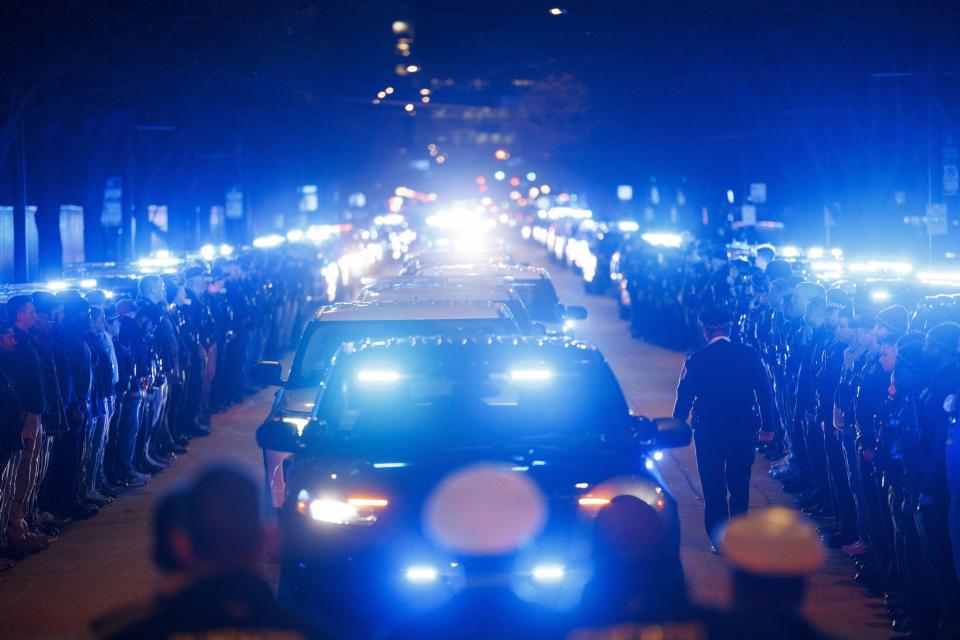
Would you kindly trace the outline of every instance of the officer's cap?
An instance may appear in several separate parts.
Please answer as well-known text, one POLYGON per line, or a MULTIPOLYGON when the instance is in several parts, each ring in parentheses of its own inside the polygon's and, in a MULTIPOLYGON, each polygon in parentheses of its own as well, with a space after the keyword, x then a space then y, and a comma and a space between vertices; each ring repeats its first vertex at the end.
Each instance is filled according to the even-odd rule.
POLYGON ((184 275, 184 280, 188 281, 198 277, 202 277, 209 276, 207 270, 199 266, 194 266, 185 270, 184 275))
POLYGON ((535 537, 544 526, 547 512, 545 501, 537 486, 524 474, 512 470, 506 465, 482 463, 465 468, 445 478, 433 492, 425 506, 423 516, 424 532, 438 545, 465 556, 508 556, 535 537))
POLYGON ((792 268, 789 262, 779 259, 775 259, 768 263, 765 269, 765 273, 771 281, 783 278, 789 278, 792 274, 792 268))
POLYGON ((825 297, 825 289, 820 285, 812 282, 804 281, 797 284, 794 289, 794 293, 801 302, 802 307, 805 308, 807 303, 811 300, 818 297, 825 297))
POLYGON ((909 323, 909 312, 903 305, 893 305, 882 310, 878 313, 876 321, 877 324, 899 333, 906 333, 909 323))
POLYGON ((731 519, 720 533, 720 545, 724 555, 735 569, 751 574, 772 577, 797 577, 813 574, 825 561, 825 551, 813 524, 794 510, 781 507, 773 507, 767 509, 753 510, 746 514, 731 519))
POLYGON ((713 305, 702 310, 699 317, 701 324, 706 328, 722 328, 731 324, 733 320, 732 316, 728 310, 713 305))
POLYGON ((926 337, 927 342, 935 345, 941 349, 948 352, 953 352, 957 351, 960 344, 960 324, 953 322, 943 322, 933 327, 928 333, 926 337))

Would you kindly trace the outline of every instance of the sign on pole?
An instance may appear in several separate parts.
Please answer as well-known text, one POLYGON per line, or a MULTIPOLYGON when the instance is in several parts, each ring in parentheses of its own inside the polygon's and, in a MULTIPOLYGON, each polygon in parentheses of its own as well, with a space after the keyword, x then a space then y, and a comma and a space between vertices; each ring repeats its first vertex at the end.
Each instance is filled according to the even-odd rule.
POLYGON ((617 185, 617 194, 618 200, 623 201, 629 201, 633 199, 633 187, 630 185, 617 185))
POLYGON ((945 203, 928 203, 926 210, 926 216, 927 232, 929 236, 940 235, 946 235, 948 232, 947 207, 945 203))
POLYGON ((225 201, 225 217, 232 220, 243 219, 243 193, 239 187, 233 186, 226 192, 225 201))
POLYGON ((745 204, 741 206, 741 213, 742 223, 746 226, 755 226, 757 222, 757 208, 753 205, 745 204))
POLYGON ((756 204, 762 204, 766 202, 767 196, 767 187, 766 183, 752 183, 750 186, 750 201, 756 204))
POLYGON ((958 168, 956 164, 945 164, 943 168, 943 190, 945 196, 956 196, 960 187, 960 173, 958 173, 958 168))
POLYGON ((103 202, 100 221, 103 227, 119 227, 122 223, 122 177, 111 177, 106 180, 103 202))

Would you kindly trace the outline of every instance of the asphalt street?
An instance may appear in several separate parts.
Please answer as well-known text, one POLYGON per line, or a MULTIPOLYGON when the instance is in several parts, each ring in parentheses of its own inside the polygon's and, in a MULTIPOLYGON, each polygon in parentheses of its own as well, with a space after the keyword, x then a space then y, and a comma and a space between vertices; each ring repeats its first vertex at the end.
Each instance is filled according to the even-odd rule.
MULTIPOLYGON (((90 520, 75 524, 49 550, 24 560, 12 570, 0 575, 0 617, 5 638, 83 638, 90 620, 118 606, 150 598, 156 578, 149 554, 151 512, 157 498, 204 466, 218 460, 231 460, 260 475, 262 467, 253 432, 269 408, 273 391, 268 389, 213 419, 213 436, 193 442, 189 452, 142 490, 131 491, 90 520)), ((624 323, 618 319, 614 299, 585 295, 578 279, 568 271, 551 267, 542 251, 529 245, 516 246, 519 259, 550 268, 564 303, 585 305, 590 315, 577 329, 578 336, 597 345, 608 358, 636 412, 650 416, 669 415, 683 355, 631 339, 624 323)), ((678 502, 682 524, 682 556, 693 599, 701 603, 722 606, 729 597, 728 575, 723 559, 710 554, 708 540, 702 525, 702 496, 692 447, 668 452, 660 464, 662 474, 678 502)), ((824 631, 843 638, 869 639, 889 637, 883 608, 852 581, 852 565, 838 552, 832 552, 825 568, 812 581, 806 612, 810 620, 824 631)), ((766 474, 767 464, 760 459, 755 465, 751 489, 751 508, 790 503, 789 497, 766 474)))

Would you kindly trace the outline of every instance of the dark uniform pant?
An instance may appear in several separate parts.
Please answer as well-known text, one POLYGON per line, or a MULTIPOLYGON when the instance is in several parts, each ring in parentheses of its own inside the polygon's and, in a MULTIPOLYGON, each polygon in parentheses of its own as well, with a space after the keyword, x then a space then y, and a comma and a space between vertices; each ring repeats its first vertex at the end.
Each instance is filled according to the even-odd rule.
POLYGON ((695 441, 698 467, 705 506, 704 522, 708 535, 714 541, 717 526, 734 516, 748 511, 751 470, 755 455, 755 437, 735 432, 744 430, 742 426, 737 429, 699 425, 695 429, 695 441))

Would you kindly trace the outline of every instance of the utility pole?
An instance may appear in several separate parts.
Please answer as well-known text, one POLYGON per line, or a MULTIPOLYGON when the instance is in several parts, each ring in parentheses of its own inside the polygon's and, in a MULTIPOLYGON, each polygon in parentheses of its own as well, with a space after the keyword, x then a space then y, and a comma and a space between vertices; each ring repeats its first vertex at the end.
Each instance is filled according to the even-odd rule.
POLYGON ((27 181, 25 129, 23 115, 21 117, 18 129, 19 134, 15 152, 14 167, 14 210, 13 214, 14 228, 14 282, 26 282, 27 278, 26 216, 27 208, 27 181))

